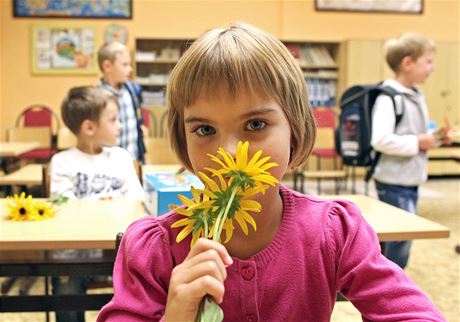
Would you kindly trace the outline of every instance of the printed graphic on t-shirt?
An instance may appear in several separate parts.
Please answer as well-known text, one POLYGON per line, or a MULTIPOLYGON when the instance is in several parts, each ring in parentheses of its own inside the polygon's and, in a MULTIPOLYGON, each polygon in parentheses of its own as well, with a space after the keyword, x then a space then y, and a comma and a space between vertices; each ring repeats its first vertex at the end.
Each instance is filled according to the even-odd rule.
POLYGON ((74 179, 75 194, 77 198, 81 198, 88 197, 96 195, 100 195, 107 196, 107 195, 114 196, 121 193, 121 191, 123 184, 122 180, 119 178, 110 176, 103 174, 97 174, 91 177, 90 177, 85 173, 78 172, 74 179))

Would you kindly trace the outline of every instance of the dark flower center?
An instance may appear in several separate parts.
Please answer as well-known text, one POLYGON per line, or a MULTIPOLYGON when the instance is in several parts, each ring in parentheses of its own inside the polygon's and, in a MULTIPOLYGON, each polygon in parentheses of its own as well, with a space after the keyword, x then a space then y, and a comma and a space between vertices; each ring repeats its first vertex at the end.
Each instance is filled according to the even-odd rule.
POLYGON ((23 207, 22 206, 19 210, 19 214, 21 215, 25 215, 27 212, 25 208, 23 207))
POLYGON ((43 216, 44 214, 44 210, 43 209, 39 209, 38 212, 39 215, 43 216))

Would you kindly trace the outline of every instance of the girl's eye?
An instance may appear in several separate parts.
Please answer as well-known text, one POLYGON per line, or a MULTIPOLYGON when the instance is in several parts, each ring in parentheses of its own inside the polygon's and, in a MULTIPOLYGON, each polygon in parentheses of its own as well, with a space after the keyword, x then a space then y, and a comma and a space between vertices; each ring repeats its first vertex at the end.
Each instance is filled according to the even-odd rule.
POLYGON ((200 136, 206 136, 211 135, 215 133, 215 129, 213 127, 206 125, 202 126, 200 126, 193 131, 194 132, 198 134, 200 136))
POLYGON ((263 129, 267 124, 267 123, 261 120, 252 120, 250 121, 249 121, 246 128, 251 131, 255 131, 263 129))

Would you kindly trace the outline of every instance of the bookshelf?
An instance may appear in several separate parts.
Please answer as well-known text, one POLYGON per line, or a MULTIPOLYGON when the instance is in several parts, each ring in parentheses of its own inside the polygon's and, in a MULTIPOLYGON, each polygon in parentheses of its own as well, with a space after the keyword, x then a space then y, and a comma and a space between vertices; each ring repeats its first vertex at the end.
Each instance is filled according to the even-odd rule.
MULTIPOLYGON (((165 90, 169 75, 175 65, 192 40, 180 39, 167 39, 137 38, 135 41, 135 80, 143 89, 143 98, 145 107, 166 106, 165 97, 165 90)), ((339 66, 338 68, 337 59, 339 43, 317 43, 284 41, 286 46, 297 61, 303 72, 307 85, 310 99, 312 106, 322 106, 330 107, 336 105, 338 74, 339 66)))
POLYGON ((163 39, 137 38, 135 41, 135 53, 134 57, 135 65, 135 81, 142 86, 143 91, 142 95, 144 106, 149 107, 166 107, 165 94, 165 89, 170 73, 190 42, 189 40, 181 39, 163 39))
POLYGON ((337 61, 338 49, 339 43, 321 43, 299 42, 284 42, 286 46, 298 63, 303 72, 307 85, 310 102, 313 107, 332 107, 336 105, 338 74, 338 66, 337 61))

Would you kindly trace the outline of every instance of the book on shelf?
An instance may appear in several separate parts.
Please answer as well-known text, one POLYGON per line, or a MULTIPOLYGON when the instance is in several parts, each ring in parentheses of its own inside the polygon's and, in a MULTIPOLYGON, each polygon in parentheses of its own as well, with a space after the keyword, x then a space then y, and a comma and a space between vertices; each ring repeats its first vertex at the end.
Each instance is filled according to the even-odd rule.
POLYGON ((301 51, 300 46, 299 44, 295 44, 289 43, 290 44, 286 44, 287 49, 289 50, 291 54, 296 60, 300 62, 301 60, 301 51))
POLYGON ((309 97, 310 104, 313 106, 334 106, 336 99, 336 81, 328 79, 321 79, 309 78, 306 79, 307 85, 307 89, 309 97))

